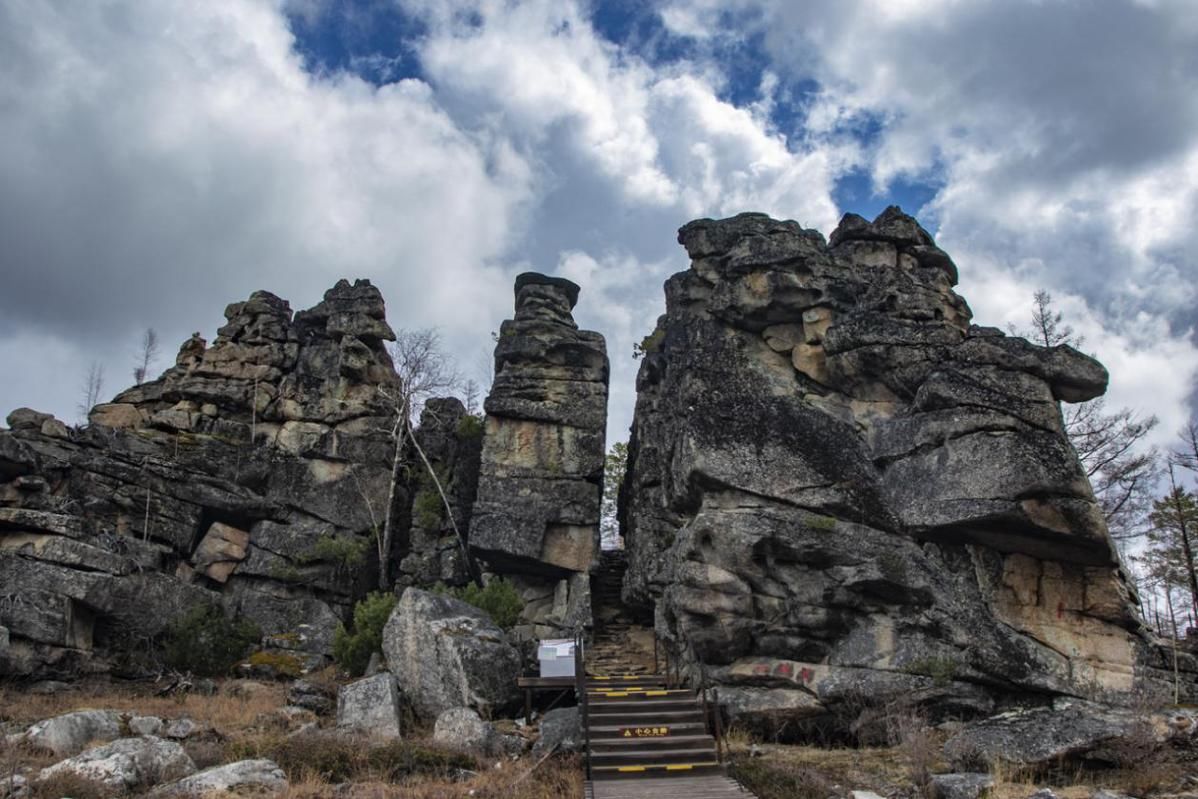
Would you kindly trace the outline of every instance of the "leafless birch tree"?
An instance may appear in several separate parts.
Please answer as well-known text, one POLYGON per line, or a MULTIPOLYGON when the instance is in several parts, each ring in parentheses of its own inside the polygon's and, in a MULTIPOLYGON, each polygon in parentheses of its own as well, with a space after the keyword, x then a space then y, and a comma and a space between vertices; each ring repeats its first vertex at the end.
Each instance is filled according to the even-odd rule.
POLYGON ((458 539, 466 566, 472 578, 478 581, 478 574, 464 535, 459 528, 445 488, 415 435, 415 427, 426 401, 431 397, 461 389, 463 382, 449 357, 442 351, 440 337, 436 329, 398 330, 396 341, 389 347, 400 384, 387 392, 394 405, 395 415, 391 434, 394 444, 392 471, 379 545, 380 565, 380 587, 387 588, 391 582, 389 558, 395 535, 394 500, 399 486, 413 469, 425 471, 444 505, 447 518, 458 539), (416 456, 417 464, 407 463, 406 449, 409 445, 416 456))

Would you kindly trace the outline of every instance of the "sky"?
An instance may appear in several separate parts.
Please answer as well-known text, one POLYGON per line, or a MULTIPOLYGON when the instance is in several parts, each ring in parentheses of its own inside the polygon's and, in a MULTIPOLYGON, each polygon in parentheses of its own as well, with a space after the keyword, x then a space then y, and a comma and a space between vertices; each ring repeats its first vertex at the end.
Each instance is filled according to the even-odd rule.
POLYGON ((662 282, 688 265, 675 230, 690 219, 758 210, 830 233, 844 211, 871 217, 892 203, 915 215, 955 259, 977 324, 1025 326, 1035 290, 1043 288, 1112 374, 1108 403, 1159 417, 1154 443, 1168 445, 1195 408, 1198 382, 1198 4, 1188 0, 395 0, 0 0, 0 374, 0 414, 28 405, 74 422, 90 364, 103 365, 105 398, 128 386, 142 332, 152 326, 164 343, 154 373, 172 364, 177 346, 196 330, 212 341, 226 305, 262 288, 308 308, 340 277, 371 279, 383 292, 393 328, 437 328, 461 372, 484 381, 495 329, 512 313, 514 275, 530 270, 565 276, 583 287, 575 318, 606 336, 613 367, 608 442, 626 439, 635 399, 633 348, 664 310, 662 282))

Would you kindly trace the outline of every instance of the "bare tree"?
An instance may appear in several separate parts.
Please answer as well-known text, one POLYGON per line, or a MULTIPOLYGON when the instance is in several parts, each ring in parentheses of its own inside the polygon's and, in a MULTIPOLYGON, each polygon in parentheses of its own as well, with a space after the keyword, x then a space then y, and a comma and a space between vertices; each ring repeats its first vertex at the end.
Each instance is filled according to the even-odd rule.
POLYGON ((1198 421, 1192 420, 1179 433, 1180 444, 1171 453, 1172 460, 1178 465, 1198 474, 1198 421))
POLYGON ((151 366, 158 356, 159 340, 155 328, 149 327, 144 332, 133 371, 135 383, 139 385, 144 382, 148 375, 151 366))
MULTIPOLYGON (((1090 481, 1112 536, 1119 541, 1144 535, 1148 512, 1152 509, 1153 493, 1158 477, 1159 451, 1154 447, 1145 447, 1145 439, 1158 423, 1156 416, 1142 417, 1132 409, 1124 407, 1112 412, 1107 411, 1102 396, 1086 402, 1065 405, 1061 410, 1064 428, 1090 481)), ((1043 289, 1035 293, 1030 330, 1021 331, 1011 327, 1011 333, 1026 337, 1045 347, 1068 345, 1079 349, 1084 341, 1054 308, 1051 294, 1043 289)))
POLYGON ((466 379, 461 387, 463 394, 463 403, 468 413, 474 415, 478 415, 482 412, 481 401, 481 389, 477 381, 473 379, 466 379))
POLYGON ((77 408, 80 424, 86 423, 91 409, 100 402, 103 390, 104 368, 102 364, 93 360, 81 389, 83 396, 77 408))
POLYGON ((400 330, 390 350, 400 384, 386 392, 395 407, 395 416, 391 433, 394 443, 392 470, 381 534, 378 541, 380 560, 380 587, 387 588, 391 581, 388 559, 394 539, 394 498, 399 485, 414 466, 426 472, 445 507, 446 516, 458 539, 465 563, 472 578, 478 581, 479 577, 464 535, 457 525, 454 512, 441 479, 432 465, 415 435, 415 425, 427 400, 439 394, 449 393, 462 387, 462 380, 449 357, 442 351, 440 337, 436 329, 400 330), (409 464, 405 456, 408 444, 416 454, 419 464, 409 464))

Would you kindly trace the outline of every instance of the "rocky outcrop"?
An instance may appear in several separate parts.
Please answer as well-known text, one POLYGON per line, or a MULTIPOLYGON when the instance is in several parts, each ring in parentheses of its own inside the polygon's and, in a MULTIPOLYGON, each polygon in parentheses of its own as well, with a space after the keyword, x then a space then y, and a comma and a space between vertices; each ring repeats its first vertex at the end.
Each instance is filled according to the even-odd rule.
MULTIPOLYGON (((334 629, 374 574, 374 528, 384 514, 392 465, 395 373, 384 344, 395 337, 385 320, 382 296, 368 281, 340 282, 313 308, 293 314, 287 302, 262 290, 225 309, 226 322, 211 345, 197 334, 182 345, 175 364, 158 379, 134 387, 92 410, 88 427, 72 431, 44 414, 19 409, 8 417, 9 430, 0 430, 0 625, 8 630, 9 644, 0 655, 0 673, 29 675, 134 668, 128 661, 173 620, 196 604, 214 603, 257 624, 268 644, 313 664, 329 653, 334 629)), ((408 500, 401 487, 395 503, 406 508, 408 500)))
POLYGON ((383 631, 382 647, 387 663, 405 697, 420 717, 433 722, 444 711, 465 707, 489 715, 514 703, 518 697, 516 681, 521 672, 520 656, 505 635, 484 612, 457 599, 408 587, 404 592, 383 631))
POLYGON ((516 279, 515 317, 502 323, 495 352, 495 379, 485 404, 486 418, 480 475, 470 534, 471 549, 495 572, 511 576, 525 594, 524 633, 544 638, 590 619, 588 574, 597 557, 600 500, 605 451, 605 430, 609 365, 602 335, 578 329, 571 314, 580 289, 570 281, 527 272, 516 279))
POLYGON ((409 454, 408 461, 415 464, 411 485, 412 501, 407 541, 401 542, 401 550, 407 553, 401 562, 399 583, 403 586, 431 586, 437 583, 456 585, 465 584, 470 578, 456 527, 464 539, 469 539, 472 511, 477 492, 484 425, 479 417, 469 412, 459 399, 448 397, 429 399, 422 409, 419 426, 414 435, 430 466, 425 466, 416 451, 409 454), (435 472, 453 511, 453 524, 447 517, 444 502, 429 471, 435 472))
POLYGON ((194 773, 197 767, 180 744, 151 736, 123 738, 85 752, 43 769, 37 780, 42 782, 68 774, 99 784, 117 794, 136 789, 150 787, 160 782, 178 780, 194 773))
POLYGON ((636 412, 620 512, 629 565, 624 591, 628 602, 655 608, 658 632, 692 672, 719 683, 732 711, 792 721, 903 695, 947 715, 977 717, 1013 701, 1056 695, 1127 697, 1163 678, 1165 661, 1139 623, 1132 597, 1086 477, 1063 431, 1058 404, 1097 397, 1108 380, 1101 364, 1067 346, 1046 348, 972 324, 970 308, 954 291, 957 267, 915 220, 892 207, 872 222, 848 214, 831 237, 758 214, 692 222, 678 232, 692 266, 665 282, 667 312, 643 343, 636 412))

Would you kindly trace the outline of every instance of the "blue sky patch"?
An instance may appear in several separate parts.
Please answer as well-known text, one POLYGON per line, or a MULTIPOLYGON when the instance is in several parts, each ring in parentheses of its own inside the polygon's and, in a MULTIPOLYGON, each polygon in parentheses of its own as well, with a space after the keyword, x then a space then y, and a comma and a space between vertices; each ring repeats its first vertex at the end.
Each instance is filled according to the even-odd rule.
POLYGON ((907 213, 918 217, 925 227, 934 232, 935 218, 929 211, 921 213, 921 209, 933 199, 940 188, 938 184, 918 182, 897 178, 891 182, 886 191, 880 194, 874 194, 871 175, 867 169, 856 169, 839 178, 833 190, 833 200, 841 212, 852 212, 871 220, 890 205, 898 205, 907 213))
POLYGON ((382 85, 408 78, 421 78, 421 68, 411 42, 424 34, 424 26, 420 21, 408 15, 395 3, 388 0, 335 0, 323 6, 315 17, 293 13, 287 17, 296 42, 296 50, 303 57, 307 71, 317 74, 350 72, 375 85, 382 85))

